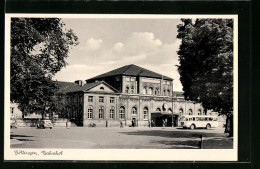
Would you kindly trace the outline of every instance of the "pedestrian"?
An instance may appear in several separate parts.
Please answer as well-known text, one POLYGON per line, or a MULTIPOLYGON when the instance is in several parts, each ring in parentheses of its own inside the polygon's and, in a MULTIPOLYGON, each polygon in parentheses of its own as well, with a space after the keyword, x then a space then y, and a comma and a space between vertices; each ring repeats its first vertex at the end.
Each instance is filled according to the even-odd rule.
POLYGON ((123 124, 121 120, 120 123, 120 128, 123 128, 123 124))

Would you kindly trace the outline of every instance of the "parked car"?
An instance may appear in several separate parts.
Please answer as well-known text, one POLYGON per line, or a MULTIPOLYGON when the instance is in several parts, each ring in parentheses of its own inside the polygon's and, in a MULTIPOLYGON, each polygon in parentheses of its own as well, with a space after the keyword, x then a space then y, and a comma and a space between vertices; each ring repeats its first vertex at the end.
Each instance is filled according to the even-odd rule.
POLYGON ((44 128, 42 129, 48 128, 52 129, 53 128, 53 124, 52 124, 51 120, 39 120, 37 124, 37 128, 44 128))

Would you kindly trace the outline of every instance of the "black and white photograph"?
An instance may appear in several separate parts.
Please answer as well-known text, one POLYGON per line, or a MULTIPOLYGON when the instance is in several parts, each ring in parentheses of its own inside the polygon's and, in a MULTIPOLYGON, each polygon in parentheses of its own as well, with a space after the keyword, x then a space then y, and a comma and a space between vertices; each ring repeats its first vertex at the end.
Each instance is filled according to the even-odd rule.
POLYGON ((237 57, 238 53, 237 44, 237 15, 132 15, 84 14, 80 15, 50 14, 6 14, 5 59, 5 85, 11 90, 5 90, 5 160, 12 160, 147 160, 160 161, 169 160, 189 161, 193 160, 208 161, 237 161, 238 125, 238 86, 237 57))

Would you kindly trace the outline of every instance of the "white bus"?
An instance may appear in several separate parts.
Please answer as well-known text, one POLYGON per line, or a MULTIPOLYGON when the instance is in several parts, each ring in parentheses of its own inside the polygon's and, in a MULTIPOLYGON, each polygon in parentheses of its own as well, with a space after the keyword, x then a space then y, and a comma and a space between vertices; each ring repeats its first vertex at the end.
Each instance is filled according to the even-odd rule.
POLYGON ((208 129, 212 128, 217 127, 219 126, 218 121, 218 117, 216 116, 197 116, 187 115, 185 116, 181 116, 180 121, 182 123, 180 123, 183 128, 189 128, 193 130, 193 129, 198 128, 204 128, 208 129))

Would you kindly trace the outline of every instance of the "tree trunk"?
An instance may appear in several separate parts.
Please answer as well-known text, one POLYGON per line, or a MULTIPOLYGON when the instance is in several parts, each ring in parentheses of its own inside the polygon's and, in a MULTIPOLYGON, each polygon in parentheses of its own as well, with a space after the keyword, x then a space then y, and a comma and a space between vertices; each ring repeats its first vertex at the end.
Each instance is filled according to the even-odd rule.
POLYGON ((226 123, 225 132, 225 133, 229 133, 229 137, 233 137, 233 115, 231 114, 232 115, 227 115, 226 123))

